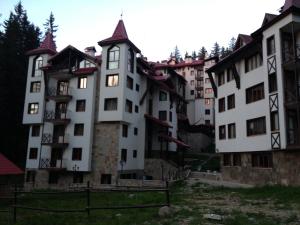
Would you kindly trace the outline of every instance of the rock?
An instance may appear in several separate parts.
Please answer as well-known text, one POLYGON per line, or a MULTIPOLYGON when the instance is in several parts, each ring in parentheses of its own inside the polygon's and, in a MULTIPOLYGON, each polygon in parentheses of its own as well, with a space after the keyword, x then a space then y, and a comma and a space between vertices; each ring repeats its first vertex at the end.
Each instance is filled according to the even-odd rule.
POLYGON ((122 215, 120 214, 116 214, 116 217, 120 217, 122 215))
POLYGON ((173 212, 172 208, 167 206, 164 206, 160 208, 158 214, 160 217, 165 217, 170 216, 173 212))
POLYGON ((130 195, 127 197, 132 198, 136 195, 134 194, 128 194, 130 195))
POLYGON ((204 219, 207 219, 221 221, 222 220, 222 216, 221 215, 213 214, 205 214, 203 215, 204 219))

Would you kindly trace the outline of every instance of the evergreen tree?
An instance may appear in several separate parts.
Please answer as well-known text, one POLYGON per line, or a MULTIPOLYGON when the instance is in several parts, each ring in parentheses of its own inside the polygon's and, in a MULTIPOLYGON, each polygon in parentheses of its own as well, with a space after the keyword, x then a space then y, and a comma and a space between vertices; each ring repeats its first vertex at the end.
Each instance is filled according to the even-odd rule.
POLYGON ((47 22, 43 24, 45 29, 45 33, 46 33, 50 31, 52 34, 54 39, 57 36, 53 35, 56 33, 54 32, 57 32, 58 25, 55 25, 54 23, 55 19, 53 14, 51 11, 49 18, 45 21, 47 22))
POLYGON ((186 50, 185 57, 186 58, 189 56, 187 51, 186 50))
POLYGON ((236 38, 232 37, 230 40, 228 49, 231 53, 232 51, 233 53, 234 49, 236 42, 236 38))
POLYGON ((196 51, 193 51, 192 54, 192 58, 194 61, 197 57, 196 51))
POLYGON ((26 55, 26 51, 39 47, 39 39, 40 33, 39 28, 30 23, 28 19, 27 14, 20 1, 15 7, 14 12, 11 12, 9 18, 4 21, 4 31, 0 39, 0 120, 1 127, 0 131, 0 135, 2 139, 0 143, 0 151, 20 166, 24 167, 25 163, 28 133, 28 128, 22 125, 22 121, 23 113, 26 84, 28 58, 26 55))
POLYGON ((220 58, 224 58, 226 54, 226 51, 224 46, 222 46, 220 52, 220 58))
POLYGON ((204 46, 199 50, 198 54, 198 58, 204 60, 206 56, 207 52, 206 48, 204 46))
POLYGON ((173 54, 176 60, 176 62, 178 62, 182 61, 180 52, 176 44, 174 51, 174 54, 173 54))
POLYGON ((211 56, 214 57, 218 57, 219 59, 220 55, 220 47, 218 43, 216 41, 211 52, 211 56))

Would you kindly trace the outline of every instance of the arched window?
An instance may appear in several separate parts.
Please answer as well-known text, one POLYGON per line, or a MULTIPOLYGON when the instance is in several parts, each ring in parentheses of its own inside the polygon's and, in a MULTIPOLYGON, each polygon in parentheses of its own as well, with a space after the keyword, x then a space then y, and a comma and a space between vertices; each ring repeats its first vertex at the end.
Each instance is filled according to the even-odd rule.
POLYGON ((117 46, 112 46, 112 47, 108 49, 107 60, 107 69, 117 69, 119 68, 120 54, 120 48, 117 46))
POLYGON ((42 75, 42 71, 41 68, 43 65, 43 58, 40 56, 34 60, 34 64, 33 77, 41 76, 42 75))
POLYGON ((133 72, 134 64, 134 54, 132 49, 128 49, 128 58, 127 67, 129 72, 133 72))

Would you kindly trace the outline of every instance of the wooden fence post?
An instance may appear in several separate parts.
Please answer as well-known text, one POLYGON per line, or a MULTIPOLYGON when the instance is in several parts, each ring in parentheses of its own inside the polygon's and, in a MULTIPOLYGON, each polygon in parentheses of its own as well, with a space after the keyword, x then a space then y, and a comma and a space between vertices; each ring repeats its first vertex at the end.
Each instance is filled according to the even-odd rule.
POLYGON ((167 180, 166 182, 166 198, 167 204, 170 208, 170 202, 169 189, 169 185, 167 180))
POLYGON ((14 199, 13 214, 13 222, 16 223, 17 219, 16 205, 17 203, 17 186, 15 183, 14 190, 14 199))
POLYGON ((87 190, 86 188, 87 194, 87 209, 86 207, 88 216, 90 215, 90 181, 88 181, 87 184, 87 190))

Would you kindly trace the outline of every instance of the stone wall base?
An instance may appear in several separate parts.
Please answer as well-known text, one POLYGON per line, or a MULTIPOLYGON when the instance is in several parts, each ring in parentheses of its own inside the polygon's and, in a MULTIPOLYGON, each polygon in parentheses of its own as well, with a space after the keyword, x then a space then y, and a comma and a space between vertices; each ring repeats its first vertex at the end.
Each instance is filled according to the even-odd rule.
POLYGON ((166 161, 161 159, 154 159, 148 158, 150 159, 145 159, 144 172, 146 176, 150 176, 155 180, 170 180, 175 179, 176 176, 178 176, 179 169, 173 165, 172 165, 166 161))
POLYGON ((272 160, 272 165, 268 168, 253 166, 252 158, 254 154, 260 154, 259 152, 253 153, 233 153, 236 154, 240 154, 241 162, 240 166, 232 166, 233 164, 232 162, 230 166, 224 166, 224 154, 222 154, 221 168, 222 176, 223 180, 228 181, 232 181, 246 184, 259 185, 279 185, 300 186, 300 151, 293 151, 284 150, 280 151, 274 151, 270 152, 272 160))

